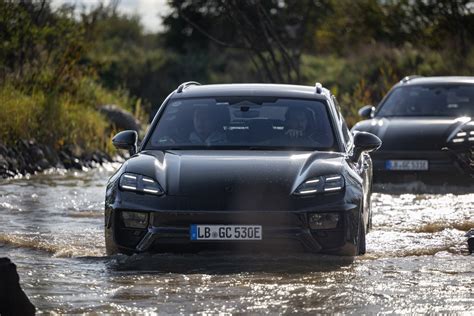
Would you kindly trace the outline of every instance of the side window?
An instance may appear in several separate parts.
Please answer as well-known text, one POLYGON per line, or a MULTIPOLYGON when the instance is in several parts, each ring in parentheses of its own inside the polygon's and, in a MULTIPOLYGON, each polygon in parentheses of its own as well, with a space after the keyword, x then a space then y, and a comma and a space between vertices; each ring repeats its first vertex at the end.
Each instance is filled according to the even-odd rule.
POLYGON ((342 130, 345 143, 349 146, 351 143, 352 145, 352 134, 348 128, 346 123, 343 117, 342 120, 342 130))
POLYGON ((341 113, 341 108, 334 95, 332 95, 332 100, 336 108, 337 113, 340 121, 341 127, 342 132, 346 148, 350 146, 352 143, 352 135, 341 113))
POLYGON ((335 106, 338 116, 339 119, 343 118, 342 117, 341 112, 341 108, 337 100, 333 94, 332 96, 332 100, 335 106))

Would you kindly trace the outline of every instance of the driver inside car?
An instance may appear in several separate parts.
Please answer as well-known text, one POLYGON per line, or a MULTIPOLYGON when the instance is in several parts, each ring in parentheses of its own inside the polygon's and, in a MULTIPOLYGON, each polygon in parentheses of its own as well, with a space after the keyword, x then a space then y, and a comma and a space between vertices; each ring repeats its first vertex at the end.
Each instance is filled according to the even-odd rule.
POLYGON ((220 122, 218 113, 214 113, 210 108, 206 107, 199 107, 194 110, 193 119, 193 123, 194 131, 192 131, 189 137, 189 141, 193 144, 200 144, 211 145, 222 144, 227 142, 227 138, 223 131, 219 131, 219 126, 220 122))

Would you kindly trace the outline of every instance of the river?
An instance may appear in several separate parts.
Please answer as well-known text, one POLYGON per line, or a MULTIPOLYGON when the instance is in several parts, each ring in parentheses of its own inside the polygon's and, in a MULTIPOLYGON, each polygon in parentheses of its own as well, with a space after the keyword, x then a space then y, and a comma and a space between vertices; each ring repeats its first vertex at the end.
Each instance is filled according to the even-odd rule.
POLYGON ((18 179, 0 180, 0 257, 8 256, 17 264, 23 288, 40 313, 128 312, 169 314, 210 313, 218 312, 271 314, 278 313, 461 313, 474 314, 474 255, 468 255, 464 234, 469 228, 474 227, 474 193, 462 194, 373 194, 373 229, 367 236, 367 254, 353 259, 311 255, 267 255, 198 254, 174 255, 166 254, 105 257, 103 233, 103 204, 106 182, 116 166, 107 165, 83 172, 54 172, 18 179))

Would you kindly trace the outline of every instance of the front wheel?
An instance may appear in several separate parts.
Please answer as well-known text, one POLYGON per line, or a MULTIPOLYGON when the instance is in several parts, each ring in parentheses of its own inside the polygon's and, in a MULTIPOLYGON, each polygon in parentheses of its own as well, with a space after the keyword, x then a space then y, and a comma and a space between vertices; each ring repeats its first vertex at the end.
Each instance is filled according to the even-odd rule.
POLYGON ((114 244, 113 239, 110 233, 106 231, 105 238, 105 245, 106 255, 111 256, 119 253, 119 250, 115 243, 114 244))
POLYGON ((369 197, 369 203, 368 201, 369 206, 367 212, 368 210, 368 218, 367 233, 371 231, 372 231, 373 227, 372 213, 371 200, 370 195, 369 197))
POLYGON ((357 240, 357 247, 358 255, 364 255, 366 252, 366 227, 365 227, 362 214, 360 214, 358 235, 357 240))

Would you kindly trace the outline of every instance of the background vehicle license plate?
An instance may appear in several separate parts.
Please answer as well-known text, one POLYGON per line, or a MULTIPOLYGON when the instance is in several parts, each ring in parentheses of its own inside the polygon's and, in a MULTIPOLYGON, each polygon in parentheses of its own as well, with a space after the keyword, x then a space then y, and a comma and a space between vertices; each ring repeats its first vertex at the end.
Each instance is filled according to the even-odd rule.
POLYGON ((387 160, 385 166, 387 170, 428 170, 429 165, 427 160, 387 160))
POLYGON ((262 240, 262 225, 194 225, 196 224, 190 226, 190 239, 193 240, 262 240))

